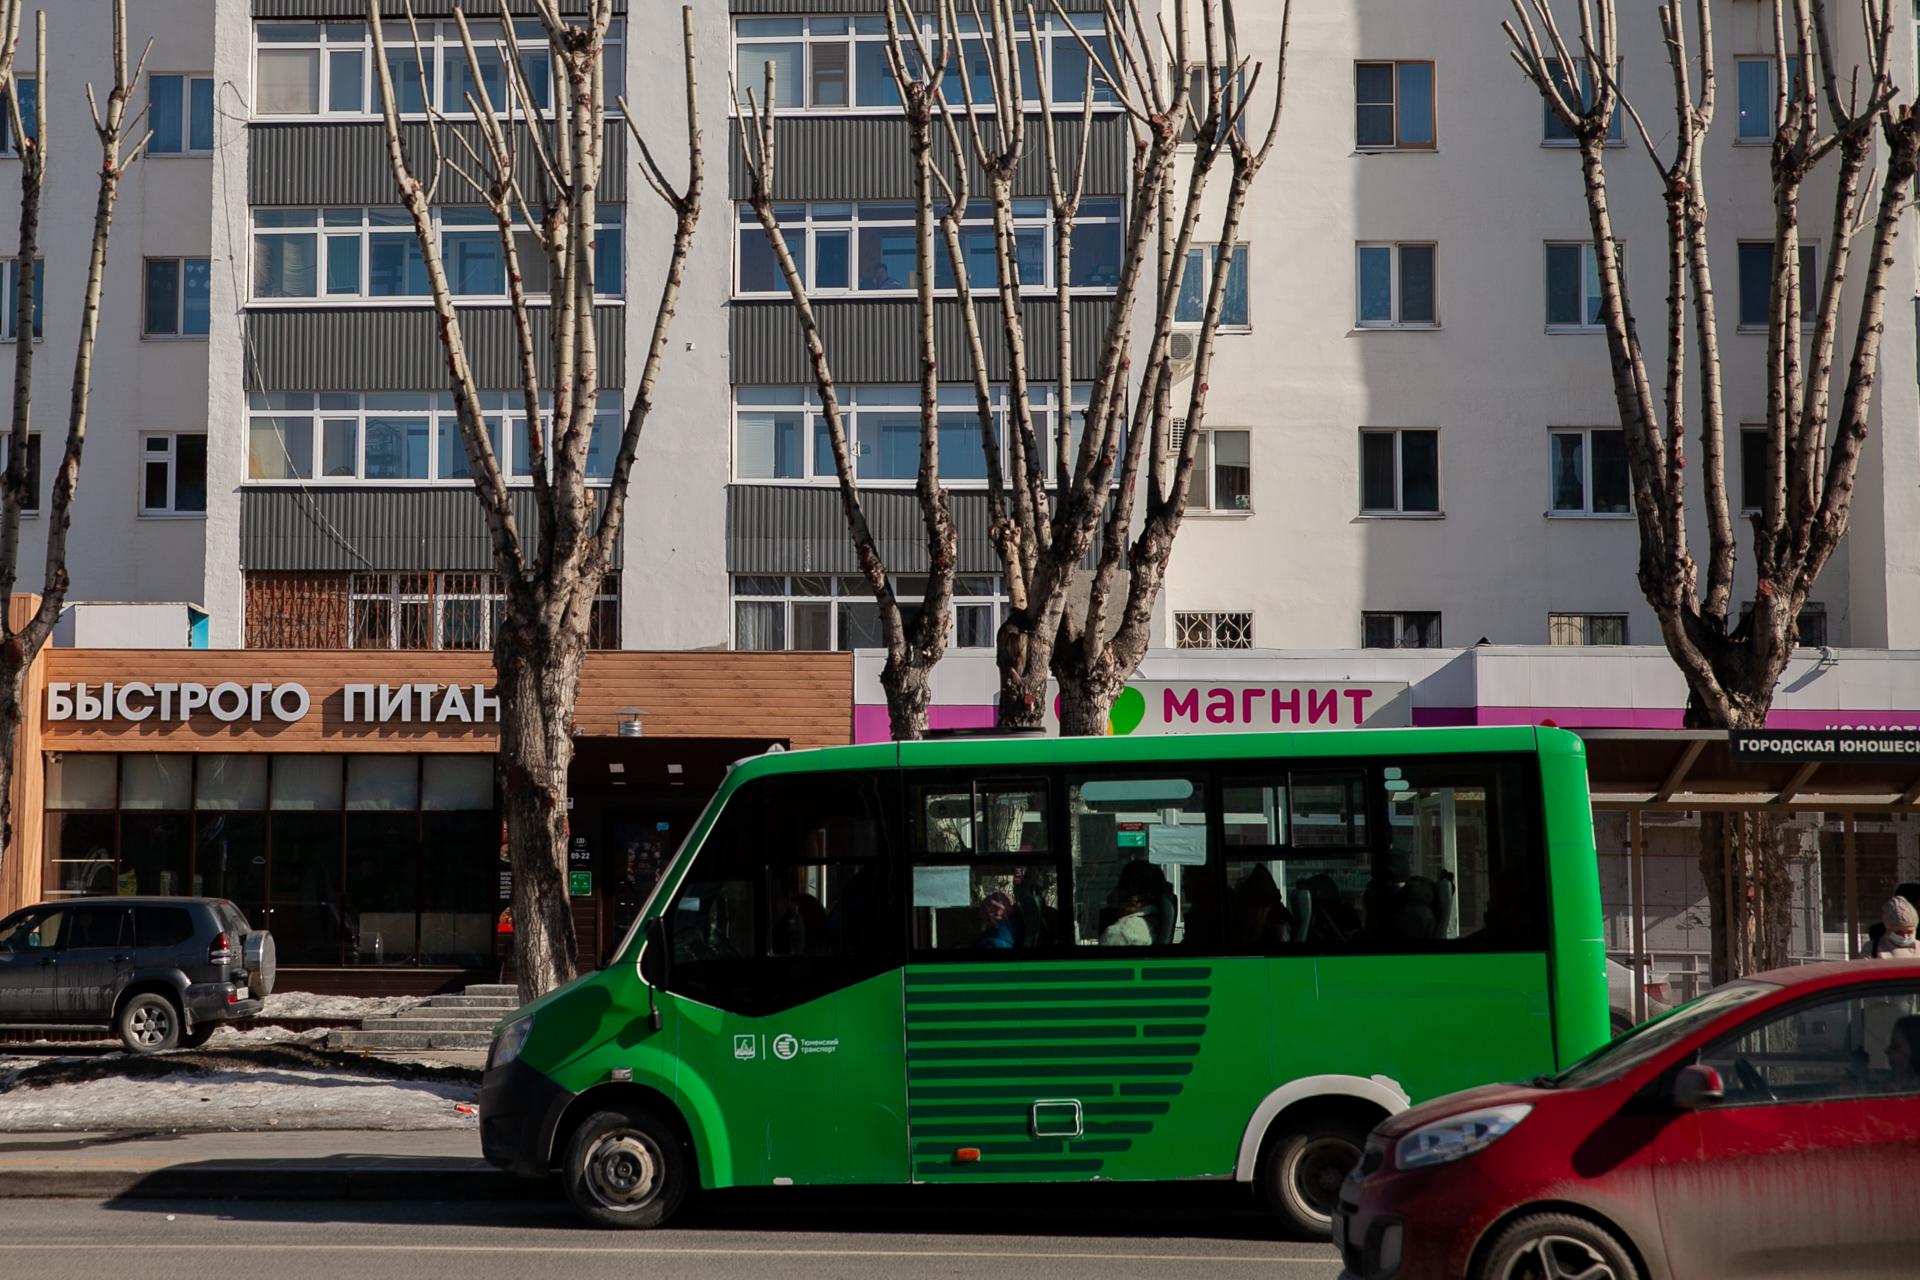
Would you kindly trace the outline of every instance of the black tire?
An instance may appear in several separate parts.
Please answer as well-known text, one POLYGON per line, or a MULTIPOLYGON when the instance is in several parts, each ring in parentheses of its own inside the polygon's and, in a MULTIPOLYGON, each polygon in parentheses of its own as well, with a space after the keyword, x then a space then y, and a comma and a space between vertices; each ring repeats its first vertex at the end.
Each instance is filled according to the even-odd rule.
POLYGON ((180 1047, 188 1049, 196 1049, 205 1045, 217 1029, 219 1024, 212 1021, 202 1021, 180 1035, 179 1040, 180 1047))
POLYGON ((637 1229, 658 1227, 667 1221, 685 1199, 693 1174, 693 1163, 687 1148, 673 1128, 649 1110, 604 1110, 587 1117, 570 1139, 560 1176, 572 1201, 582 1215, 598 1226, 637 1229))
POLYGON ((127 998, 121 1007, 115 1021, 116 1032, 129 1052, 136 1054, 148 1054, 173 1049, 179 1044, 182 1028, 181 1012, 170 998, 157 992, 142 992, 127 998))
POLYGON ((1539 1213, 1520 1218, 1504 1229, 1495 1239, 1475 1273, 1476 1280, 1545 1280, 1574 1275, 1589 1276, 1596 1280, 1640 1280, 1641 1272, 1627 1248, 1611 1231, 1584 1218, 1562 1213, 1539 1213))
POLYGON ((1331 1213, 1337 1203, 1340 1186, 1359 1161, 1368 1130, 1368 1124, 1357 1118, 1334 1113, 1306 1117, 1269 1141, 1257 1175, 1261 1198, 1287 1231, 1301 1238, 1325 1242, 1331 1235, 1331 1213))

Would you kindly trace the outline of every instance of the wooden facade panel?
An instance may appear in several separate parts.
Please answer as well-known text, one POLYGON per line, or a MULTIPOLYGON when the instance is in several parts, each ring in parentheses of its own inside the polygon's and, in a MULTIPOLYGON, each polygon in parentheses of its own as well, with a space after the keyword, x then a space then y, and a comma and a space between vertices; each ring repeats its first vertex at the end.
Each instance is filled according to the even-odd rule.
MULTIPOLYGON (((42 719, 38 709, 43 705, 46 662, 38 661, 26 671, 21 695, 26 712, 16 745, 15 766, 11 789, 11 821, 14 837, 0 853, 0 912, 40 900, 43 886, 44 859, 40 855, 45 785, 42 757, 42 719)), ((27 623, 41 602, 38 595, 15 595, 9 602, 9 624, 15 633, 27 623)))
MULTIPOLYGON (((21 757, 34 760, 40 749, 164 751, 492 751, 498 739, 492 724, 348 723, 344 717, 347 684, 494 685, 491 655, 469 652, 325 650, 48 650, 39 668, 44 680, 86 685, 95 697, 108 682, 299 683, 307 687, 313 703, 306 717, 289 725, 274 719, 223 723, 203 711, 190 722, 121 719, 44 721, 45 692, 35 690, 29 729, 44 730, 44 742, 21 757)), ((622 712, 637 709, 648 738, 763 738, 788 740, 796 749, 849 743, 852 725, 852 663, 848 654, 611 651, 591 653, 586 661, 577 710, 577 732, 583 736, 616 736, 622 712)))

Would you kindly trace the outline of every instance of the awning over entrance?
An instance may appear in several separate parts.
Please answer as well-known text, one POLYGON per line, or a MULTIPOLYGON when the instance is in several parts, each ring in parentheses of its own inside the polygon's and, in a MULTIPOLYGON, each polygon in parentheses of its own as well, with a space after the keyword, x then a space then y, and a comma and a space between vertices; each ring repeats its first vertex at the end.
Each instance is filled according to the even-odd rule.
POLYGON ((1911 758, 1865 756, 1841 761, 1734 761, 1725 730, 1582 729, 1578 731, 1587 745, 1590 788, 1597 808, 1648 808, 1668 810, 1899 810, 1920 807, 1920 763, 1911 758))

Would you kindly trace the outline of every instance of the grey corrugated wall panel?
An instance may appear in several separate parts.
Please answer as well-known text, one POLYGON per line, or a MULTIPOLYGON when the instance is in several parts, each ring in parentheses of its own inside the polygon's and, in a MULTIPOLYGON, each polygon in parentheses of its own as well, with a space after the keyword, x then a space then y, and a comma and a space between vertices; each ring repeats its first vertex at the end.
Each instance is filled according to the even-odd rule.
MULTIPOLYGON (((916 382, 919 377, 915 300, 907 299, 817 301, 815 308, 836 378, 843 383, 916 382)), ((732 379, 736 385, 810 384, 813 378, 790 302, 770 300, 733 303, 730 309, 730 351, 732 379)), ((1094 377, 1111 302, 1108 298, 1077 298, 1071 301, 1074 380, 1089 381, 1094 377)), ((1050 299, 1024 301, 1029 377, 1035 380, 1054 378, 1058 354, 1056 304, 1050 299)), ((936 304, 936 334, 944 381, 965 381, 972 376, 963 314, 957 301, 944 300, 936 304)), ((998 300, 977 303, 991 380, 1003 380, 1008 373, 998 300)))
MULTIPOLYGON (((730 10, 737 15, 772 14, 884 14, 886 0, 730 0, 730 10)), ((1103 12, 1103 0, 1062 0, 1061 7, 1070 12, 1103 12)), ((1036 12, 1043 13, 1048 11, 1046 6, 1036 5, 1036 12)), ((271 0, 256 0, 257 5, 271 0)))
MULTIPOLYGON (((494 567, 491 544, 476 493, 463 485, 423 488, 313 486, 307 489, 246 487, 241 490, 241 567, 246 570, 342 571, 491 571, 494 567)), ((522 537, 536 550, 539 542, 534 493, 529 487, 510 489, 515 520, 522 537)))
MULTIPOLYGON (((314 19, 364 19, 368 12, 368 0, 252 0, 252 15, 257 18, 314 19)), ((420 18, 449 16, 457 0, 414 0, 413 13, 420 18)), ((470 17, 484 17, 498 13, 498 0, 479 4, 466 0, 463 6, 470 17)), ((557 0, 562 14, 577 15, 590 11, 591 0, 557 0)), ((531 16, 537 14, 537 0, 510 0, 513 13, 531 16)), ((393 18, 403 18, 407 10, 403 0, 384 0, 385 12, 393 18)), ((621 14, 628 10, 627 0, 613 0, 614 13, 621 14)), ((1080 7, 1079 3, 1069 2, 1068 9, 1080 7)))
MULTIPOLYGON (((435 314, 429 306, 400 309, 323 308, 250 309, 243 318, 249 346, 246 374, 247 389, 256 392, 313 392, 444 391, 448 385, 447 368, 438 337, 435 314)), ((491 390, 516 389, 521 384, 511 308, 504 306, 460 308, 462 331, 479 386, 491 390)), ((596 311, 602 387, 624 387, 625 308, 601 306, 596 311)), ((548 376, 548 310, 536 307, 531 313, 543 377, 548 376)))
MULTIPOLYGON (((837 487, 730 484, 727 502, 727 565, 730 573, 859 573, 837 487)), ((924 573, 926 565, 925 530, 916 495, 910 490, 862 489, 861 500, 882 557, 894 573, 924 573)), ((1000 560, 990 540, 987 495, 980 490, 950 492, 957 529, 958 573, 1000 573, 1000 560)), ((1097 538, 1082 567, 1092 567, 1099 543, 1097 538)))
MULTIPOLYGON (((896 115, 829 117, 777 117, 775 193, 778 199, 798 201, 895 200, 911 198, 913 177, 905 121, 896 115)), ((1092 196, 1122 195, 1129 189, 1131 142, 1125 118, 1113 113, 1094 118, 1085 191, 1092 196)), ((1043 197, 1049 193, 1043 142, 1029 133, 1016 186, 1017 195, 1043 197)), ((1080 120, 1057 120, 1054 125, 1064 181, 1069 181, 1080 141, 1080 120)), ((745 200, 751 181, 737 130, 729 130, 730 191, 734 200, 745 200)), ((969 156, 974 194, 984 193, 986 180, 969 156)), ((950 149, 943 136, 936 138, 936 155, 944 158, 950 149)))
MULTIPOLYGON (((384 125, 378 122, 253 123, 249 131, 249 202, 256 206, 313 206, 336 205, 397 206, 399 202, 388 156, 384 125)), ((616 120, 606 126, 599 200, 618 204, 626 199, 627 139, 625 126, 616 120)), ((424 174, 433 154, 426 122, 404 121, 401 132, 414 172, 424 174)), ((532 143, 522 143, 515 162, 522 188, 536 204, 546 184, 532 143)), ((481 203, 457 174, 448 172, 437 198, 444 204, 477 206, 481 203)), ((477 123, 451 121, 445 128, 466 136, 483 155, 477 123)), ((451 136, 444 143, 445 152, 472 170, 466 150, 451 136)))

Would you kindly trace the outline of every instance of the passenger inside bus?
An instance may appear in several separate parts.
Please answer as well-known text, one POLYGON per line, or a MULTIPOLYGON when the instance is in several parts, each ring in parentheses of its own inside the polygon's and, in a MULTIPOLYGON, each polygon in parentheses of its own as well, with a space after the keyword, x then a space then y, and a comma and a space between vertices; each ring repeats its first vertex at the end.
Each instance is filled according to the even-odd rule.
POLYGON ((1100 944, 1107 946, 1136 946, 1169 945, 1173 940, 1178 908, 1177 900, 1164 873, 1150 861, 1135 860, 1122 867, 1115 895, 1120 914, 1101 931, 1100 944))

